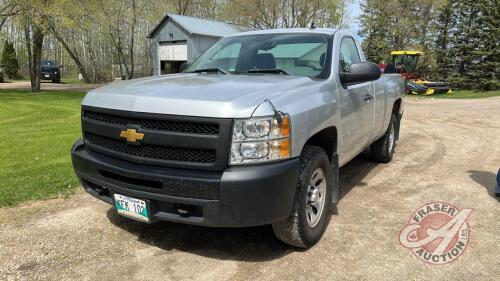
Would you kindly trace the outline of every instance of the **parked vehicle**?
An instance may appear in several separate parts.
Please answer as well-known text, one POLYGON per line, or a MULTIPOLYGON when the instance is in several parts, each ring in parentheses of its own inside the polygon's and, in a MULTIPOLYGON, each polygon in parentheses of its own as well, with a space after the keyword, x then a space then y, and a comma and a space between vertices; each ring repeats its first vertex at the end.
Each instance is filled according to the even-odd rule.
POLYGON ((381 70, 388 73, 393 72, 401 73, 404 80, 406 80, 406 94, 422 95, 445 94, 452 94, 453 92, 447 84, 443 82, 428 81, 420 75, 419 59, 424 53, 420 51, 392 51, 391 54, 392 58, 390 64, 378 64, 381 70))
POLYGON ((271 224, 277 237, 287 244, 305 248, 310 247, 320 240, 330 220, 332 205, 339 201, 339 168, 368 147, 374 159, 383 163, 391 162, 398 137, 403 108, 404 81, 399 73, 382 75, 377 65, 367 62, 359 44, 350 32, 330 29, 286 29, 247 32, 227 37, 212 46, 182 73, 123 81, 91 91, 84 98, 82 108, 83 139, 76 142, 72 149, 73 166, 85 190, 92 195, 114 206, 119 214, 149 223, 161 220, 214 227, 241 227, 271 224))
POLYGON ((41 62, 41 79, 44 80, 51 80, 53 84, 54 83, 59 83, 61 82, 60 77, 60 68, 56 62, 51 60, 44 60, 42 61, 41 62))

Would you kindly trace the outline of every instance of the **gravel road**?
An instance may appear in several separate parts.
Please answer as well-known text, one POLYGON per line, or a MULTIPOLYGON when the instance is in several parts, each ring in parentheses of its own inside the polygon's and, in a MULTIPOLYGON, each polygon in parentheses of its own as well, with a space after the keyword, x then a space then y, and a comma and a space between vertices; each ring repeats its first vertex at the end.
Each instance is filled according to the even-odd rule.
MULTIPOLYGON (((41 90, 56 90, 67 91, 86 92, 96 88, 100 85, 96 84, 89 84, 77 83, 73 84, 59 83, 52 83, 49 81, 41 81, 41 90)), ((12 81, 14 82, 0 83, 0 89, 31 89, 31 85, 29 81, 12 81)))
POLYGON ((270 227, 238 229, 214 229, 167 223, 145 225, 118 216, 109 206, 81 192, 69 198, 30 202, 17 207, 0 209, 0 280, 248 280, 497 280, 500 275, 500 204, 494 197, 495 174, 500 166, 500 98, 465 100, 449 100, 408 98, 406 104, 400 139, 394 161, 389 164, 377 164, 362 155, 341 169, 342 199, 321 242, 308 251, 297 251, 285 246, 275 239, 270 227), (400 245, 397 235, 414 211, 423 204, 433 201, 446 201, 460 208, 474 208, 468 220, 471 232, 469 246, 459 259, 449 264, 440 266, 426 264, 400 245))

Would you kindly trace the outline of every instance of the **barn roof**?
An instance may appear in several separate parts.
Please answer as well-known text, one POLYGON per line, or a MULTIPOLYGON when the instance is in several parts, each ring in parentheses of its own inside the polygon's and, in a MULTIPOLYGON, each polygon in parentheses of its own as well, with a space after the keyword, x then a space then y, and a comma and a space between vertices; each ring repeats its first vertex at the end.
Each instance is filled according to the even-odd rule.
POLYGON ((232 24, 193 17, 173 14, 167 13, 163 19, 157 24, 153 30, 149 33, 148 38, 152 38, 157 31, 162 27, 163 23, 169 19, 173 20, 175 22, 188 32, 192 34, 204 35, 208 36, 217 37, 224 37, 232 34, 249 30, 249 29, 244 27, 232 24))

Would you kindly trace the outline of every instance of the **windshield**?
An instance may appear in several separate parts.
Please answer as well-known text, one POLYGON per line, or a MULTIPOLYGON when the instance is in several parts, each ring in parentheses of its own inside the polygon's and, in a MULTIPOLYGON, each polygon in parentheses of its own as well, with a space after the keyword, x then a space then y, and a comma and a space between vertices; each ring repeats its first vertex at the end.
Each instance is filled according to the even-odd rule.
POLYGON ((399 72, 415 72, 418 64, 419 56, 413 55, 393 55, 393 63, 396 68, 399 72))
POLYGON ((48 67, 52 66, 56 66, 56 63, 53 61, 41 61, 41 65, 44 66, 48 66, 48 67))
POLYGON ((262 73, 283 74, 287 74, 296 76, 317 77, 328 71, 325 67, 327 59, 328 41, 328 35, 322 34, 266 34, 237 36, 224 38, 215 44, 199 57, 185 72, 194 72, 202 70, 212 70, 217 69, 221 72, 236 74, 262 73))

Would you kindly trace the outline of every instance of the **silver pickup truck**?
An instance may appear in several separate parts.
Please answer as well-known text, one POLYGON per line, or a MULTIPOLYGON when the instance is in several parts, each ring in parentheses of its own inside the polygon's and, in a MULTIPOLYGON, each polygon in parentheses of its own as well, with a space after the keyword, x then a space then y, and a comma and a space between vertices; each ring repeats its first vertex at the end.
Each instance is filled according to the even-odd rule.
POLYGON ((93 90, 85 96, 82 106, 82 139, 77 141, 72 148, 72 159, 75 172, 88 193, 114 206, 119 214, 149 223, 161 220, 214 227, 241 227, 271 224, 277 237, 285 243, 298 247, 308 248, 320 240, 330 220, 332 207, 339 199, 339 168, 370 146, 374 160, 384 163, 391 161, 398 136, 403 110, 404 82, 399 74, 381 74, 377 66, 366 61, 359 44, 347 30, 317 29, 289 29, 246 32, 227 37, 212 46, 180 74, 157 76, 126 81, 93 90))

